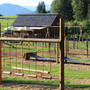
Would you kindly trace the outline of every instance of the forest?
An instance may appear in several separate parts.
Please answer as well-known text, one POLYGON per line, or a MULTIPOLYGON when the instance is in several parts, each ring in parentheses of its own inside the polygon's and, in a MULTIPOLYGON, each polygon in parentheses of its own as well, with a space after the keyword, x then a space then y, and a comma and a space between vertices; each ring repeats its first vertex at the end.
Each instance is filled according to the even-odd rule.
POLYGON ((83 26, 83 33, 88 33, 90 36, 90 0, 53 0, 53 2, 52 2, 50 11, 48 11, 46 12, 45 7, 45 3, 43 2, 39 2, 38 6, 37 7, 37 12, 36 13, 59 13, 60 18, 64 18, 65 20, 65 25, 68 26, 83 26))

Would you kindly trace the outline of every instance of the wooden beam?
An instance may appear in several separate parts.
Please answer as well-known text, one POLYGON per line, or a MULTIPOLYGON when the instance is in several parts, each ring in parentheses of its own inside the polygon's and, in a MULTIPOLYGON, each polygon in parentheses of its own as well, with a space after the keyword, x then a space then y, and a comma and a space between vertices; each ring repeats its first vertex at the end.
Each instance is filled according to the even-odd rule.
POLYGON ((8 28, 8 22, 7 25, 7 38, 8 36, 8 31, 9 33, 8 28))
MULTIPOLYGON (((39 70, 31 69, 23 68, 23 71, 28 71, 33 72, 42 73, 49 74, 51 72, 39 70)), ((11 69, 22 70, 22 68, 16 67, 12 67, 13 68, 11 69)))
MULTIPOLYGON (((63 26, 66 28, 79 28, 83 26, 81 26, 63 26)), ((43 26, 41 27, 45 27, 48 28, 46 27, 53 28, 59 28, 61 26, 43 26)))
POLYGON ((75 32, 74 30, 73 39, 74 37, 73 42, 73 49, 75 49, 75 32))
MULTIPOLYGON (((0 85, 2 82, 2 67, 1 62, 2 64, 1 59, 1 40, 0 42, 0 85)), ((0 24, 0 38, 1 36, 1 22, 0 24)))
POLYGON ((65 55, 67 58, 67 45, 68 47, 67 42, 67 37, 65 37, 65 55))
POLYGON ((65 26, 65 28, 79 28, 83 26, 81 26, 65 26))
POLYGON ((17 41, 30 42, 41 42, 50 43, 48 42, 55 43, 60 43, 60 39, 41 39, 29 38, 2 38, 4 37, 0 38, 0 41, 17 41))
POLYGON ((59 43, 56 43, 56 62, 59 63, 59 43))
POLYGON ((86 48, 87 52, 87 59, 88 57, 88 35, 87 33, 86 42, 86 47, 87 49, 86 48))
POLYGON ((60 35, 59 33, 60 37, 60 42, 61 40, 60 46, 61 52, 60 57, 61 55, 60 66, 60 84, 61 82, 59 89, 60 90, 64 90, 64 19, 62 17, 60 20, 60 35))
POLYGON ((82 31, 82 27, 80 27, 81 34, 82 40, 82 44, 83 42, 83 36, 82 31))

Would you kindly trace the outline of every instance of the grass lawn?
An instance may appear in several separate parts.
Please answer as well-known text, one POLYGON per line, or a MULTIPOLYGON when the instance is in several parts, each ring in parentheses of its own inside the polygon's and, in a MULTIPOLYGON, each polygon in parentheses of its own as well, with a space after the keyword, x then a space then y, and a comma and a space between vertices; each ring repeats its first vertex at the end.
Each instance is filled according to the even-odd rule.
POLYGON ((7 22, 9 27, 10 25, 11 27, 11 25, 14 21, 17 16, 0 16, 0 18, 4 18, 5 19, 0 19, 1 26, 1 30, 3 33, 4 29, 5 28, 7 27, 7 22), (6 19, 9 18, 11 19, 6 19))
POLYGON ((87 59, 81 59, 77 57, 69 57, 69 58, 81 61, 89 61, 90 63, 90 59, 89 58, 87 59))
MULTIPOLYGON (((83 44, 81 40, 79 44, 78 42, 78 49, 80 49, 84 50, 82 49, 86 50, 87 49, 86 46, 86 41, 83 42, 83 44)), ((68 42, 72 44, 69 44, 69 48, 73 48, 73 41, 70 41, 68 42)), ((90 48, 90 41, 88 41, 88 48, 90 48)), ((77 43, 75 41, 75 48, 77 48, 77 43)))

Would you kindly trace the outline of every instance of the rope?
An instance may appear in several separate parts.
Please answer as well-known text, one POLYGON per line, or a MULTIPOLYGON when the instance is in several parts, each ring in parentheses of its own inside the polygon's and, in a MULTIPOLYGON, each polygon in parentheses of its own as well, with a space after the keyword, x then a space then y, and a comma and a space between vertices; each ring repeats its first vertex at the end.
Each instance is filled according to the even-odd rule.
POLYGON ((16 73, 17 71, 17 42, 16 44, 16 73))
POLYGON ((5 48, 3 43, 3 51, 4 63, 4 72, 5 70, 5 48))
POLYGON ((11 70, 11 46, 9 46, 9 50, 10 62, 10 72, 11 70))
POLYGON ((44 43, 42 43, 42 58, 43 56, 42 61, 42 70, 44 73, 44 43))
MULTIPOLYGON (((36 51, 35 56, 35 69, 37 72, 37 43, 35 43, 35 53, 36 51)), ((36 74, 37 74, 37 73, 36 72, 36 74)))
POLYGON ((29 75, 30 73, 30 44, 29 42, 28 48, 29 52, 28 56, 29 62, 28 64, 29 68, 29 75))
POLYGON ((22 45, 22 73, 23 71, 23 43, 22 45))
POLYGON ((50 74, 51 72, 51 42, 50 44, 50 74))

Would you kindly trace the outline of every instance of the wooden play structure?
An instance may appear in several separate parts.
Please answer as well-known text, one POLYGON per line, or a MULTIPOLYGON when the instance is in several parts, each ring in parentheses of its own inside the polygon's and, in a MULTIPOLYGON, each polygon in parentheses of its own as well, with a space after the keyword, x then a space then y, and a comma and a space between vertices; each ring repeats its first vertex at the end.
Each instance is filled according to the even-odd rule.
MULTIPOLYGON (((65 27, 65 32, 67 33, 64 33, 65 41, 65 54, 66 58, 68 53, 69 53, 69 45, 72 44, 73 45, 73 49, 76 49, 74 48, 79 49, 80 46, 83 45, 84 42, 83 37, 82 28, 84 27, 80 26, 65 26, 64 29, 65 27), (68 42, 71 40, 69 40, 70 38, 70 34, 73 35, 72 40, 71 39, 72 43, 68 42), (82 43, 80 43, 81 40, 82 43)), ((87 56, 88 58, 88 34, 85 36, 87 36, 86 39, 86 46, 87 56)))
MULTIPOLYGON (((69 58, 68 56, 70 52, 70 48, 71 49, 74 51, 76 48, 78 51, 78 48, 79 50, 82 45, 84 46, 86 50, 85 49, 86 53, 87 59, 89 54, 88 51, 89 53, 88 44, 88 34, 86 34, 86 40, 83 40, 83 36, 82 29, 84 27, 80 26, 66 26, 64 27, 65 29, 64 37, 65 39, 65 61, 68 62, 75 64, 89 65, 90 65, 90 64, 87 63, 90 61, 85 62, 87 61, 80 61, 73 59, 69 58), (72 38, 69 37, 72 35, 72 38), (81 44, 80 42, 81 40, 81 44), (72 48, 71 46, 72 44, 72 48)), ((83 50, 83 49, 82 48, 82 50, 83 50)))
POLYGON ((2 82, 2 73, 12 75, 13 73, 17 76, 22 76, 22 78, 25 74, 26 71, 28 75, 28 77, 34 78, 51 79, 55 78, 51 73, 52 69, 51 54, 51 44, 53 43, 57 45, 56 54, 57 59, 57 63, 60 62, 60 75, 59 77, 60 81, 60 85, 59 89, 64 90, 64 19, 61 18, 59 22, 60 22, 60 25, 58 26, 45 26, 47 29, 48 34, 47 32, 48 39, 42 38, 44 39, 40 38, 15 38, 5 37, 1 37, 1 23, 0 26, 0 85, 2 82), (16 42, 14 45, 15 46, 15 50, 16 50, 14 54, 15 59, 14 62, 15 62, 12 66, 12 62, 11 58, 12 54, 11 47, 9 44, 8 49, 9 53, 8 51, 9 60, 8 61, 7 60, 8 64, 6 64, 6 59, 5 61, 6 54, 5 45, 4 43, 6 42, 10 43, 11 42, 16 42), (48 28, 59 28, 59 34, 58 38, 50 38, 50 32, 48 28), (18 42, 23 42, 28 43, 27 47, 28 47, 27 52, 25 52, 24 47, 24 45, 21 45, 21 53, 18 52, 17 41, 18 42), (37 48, 37 43, 42 43, 42 57, 38 57, 37 54, 38 46, 37 48), (46 58, 44 53, 44 48, 47 43, 49 44, 49 58, 46 58), (29 43, 35 43, 35 50, 33 53, 30 49, 32 48, 30 48, 30 44, 29 43), (46 59, 50 62, 48 62, 49 66, 48 65, 48 70, 45 69, 44 64, 44 60, 46 59), (38 69, 39 66, 38 65, 37 59, 41 59, 42 61, 41 68, 43 69, 38 69), (28 66, 26 66, 27 68, 24 67, 24 58, 27 59, 28 59, 28 66), (35 63, 32 65, 34 65, 32 69, 31 67, 32 63, 31 62, 31 57, 34 57, 35 59, 33 63, 35 63), (22 58, 20 58, 22 59, 18 62, 18 53, 20 54, 22 58), (2 40, 4 42, 1 49, 1 44, 2 40), (20 66, 17 65, 19 64, 17 63, 21 62, 20 66), (2 59, 2 54, 3 56, 3 60, 2 59), (3 65, 3 69, 2 70, 2 65, 3 65), (59 50, 60 48, 60 52, 59 54, 59 50), (8 69, 6 67, 7 65, 8 69), (60 59, 59 57, 60 55, 60 59), (1 63, 3 62, 3 64, 1 63))

